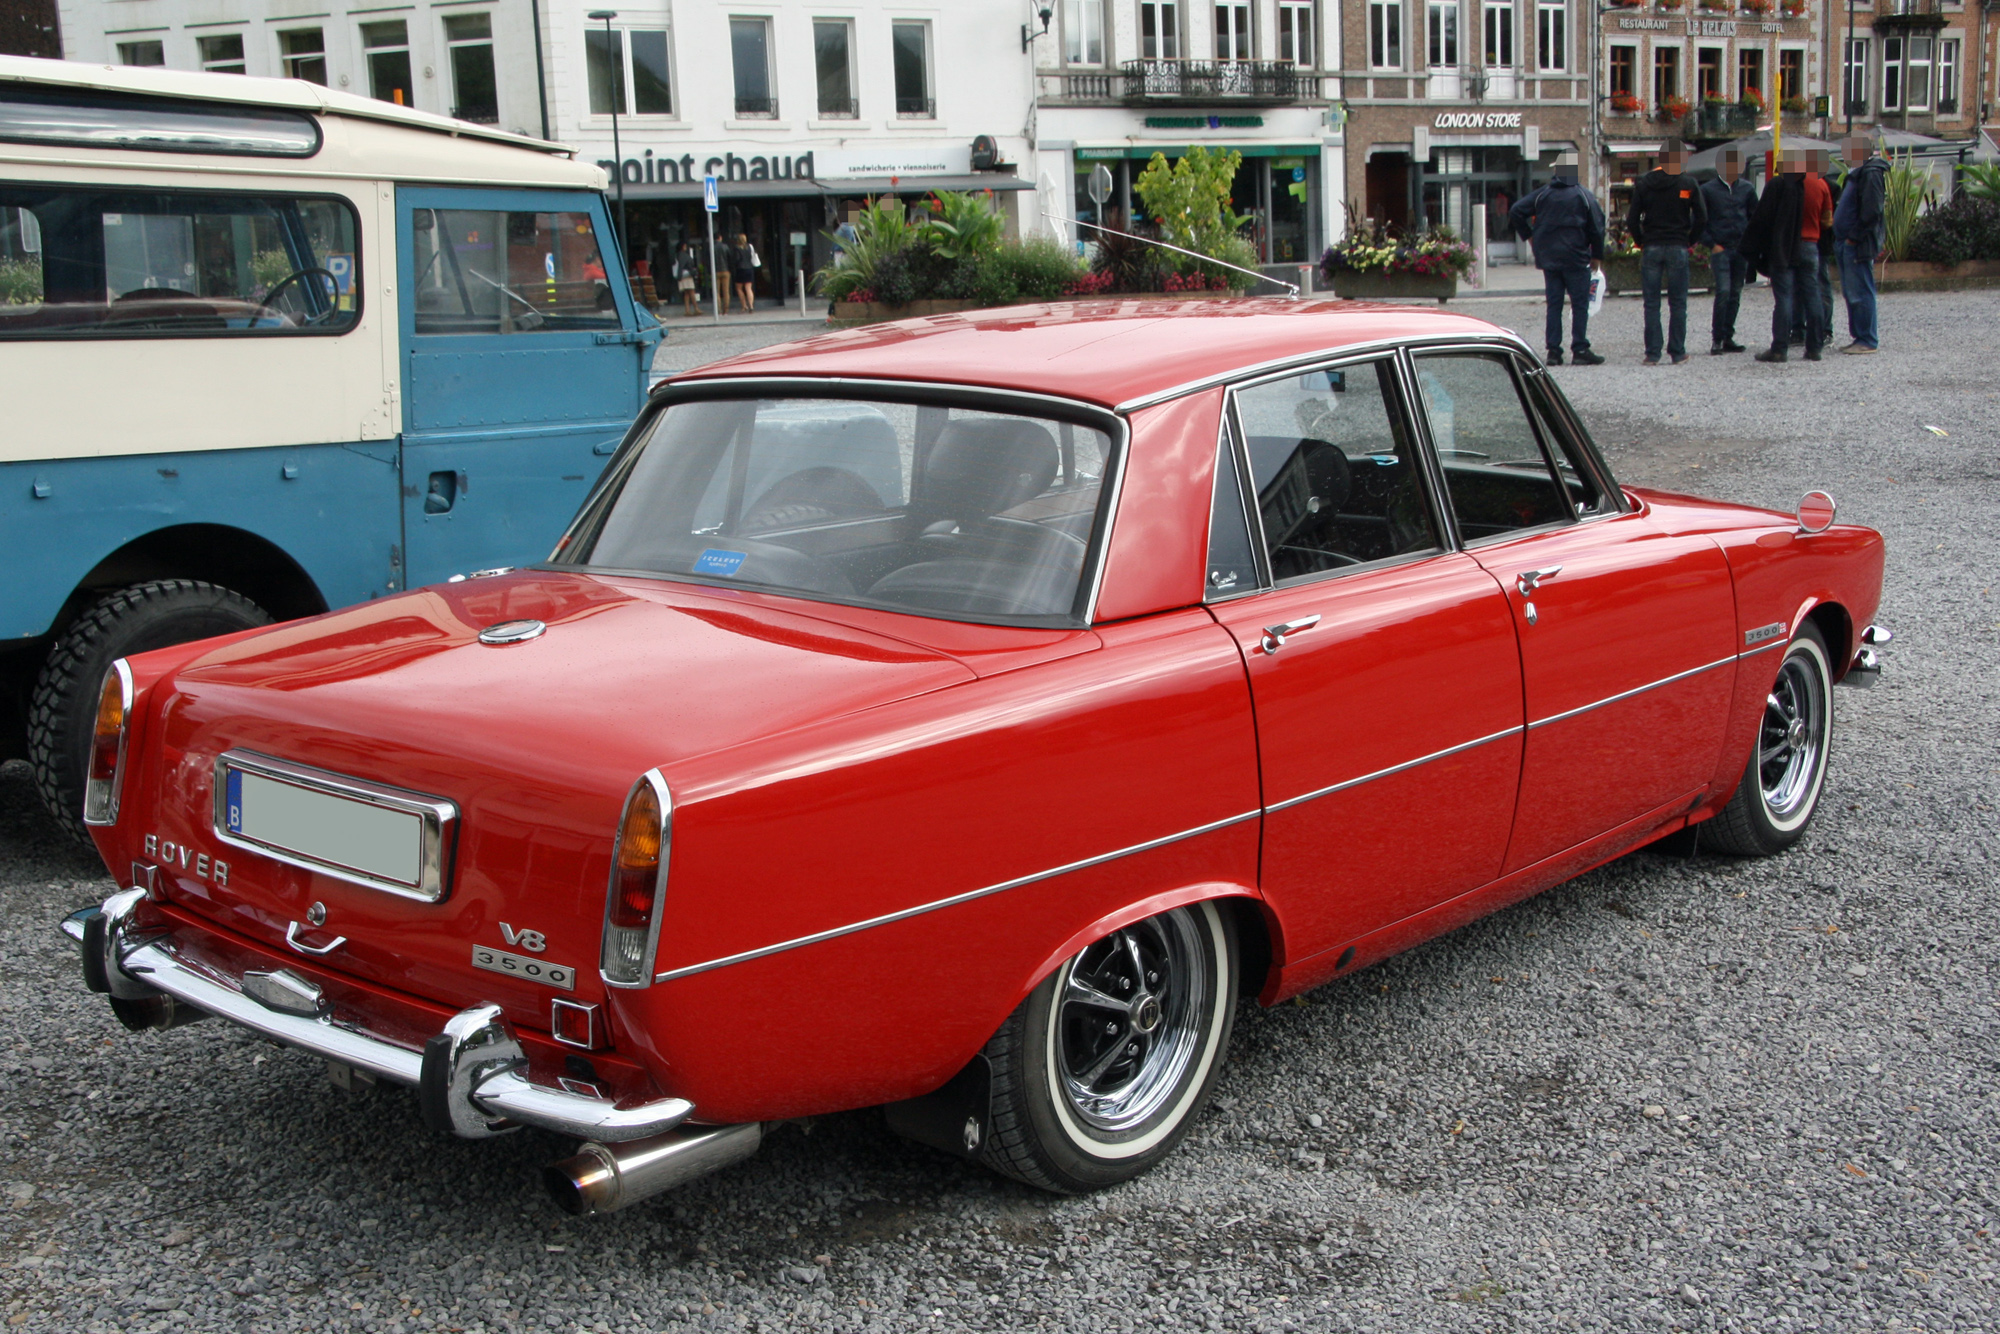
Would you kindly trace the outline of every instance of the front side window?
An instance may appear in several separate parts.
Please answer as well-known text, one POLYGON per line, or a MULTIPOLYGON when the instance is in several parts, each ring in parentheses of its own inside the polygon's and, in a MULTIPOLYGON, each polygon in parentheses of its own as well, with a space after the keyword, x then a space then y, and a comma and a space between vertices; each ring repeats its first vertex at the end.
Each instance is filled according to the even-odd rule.
POLYGON ((117 43, 117 47, 121 64, 134 67, 156 67, 165 65, 163 42, 159 40, 142 40, 117 43))
POLYGON ((1537 28, 1537 67, 1544 72, 1561 72, 1567 69, 1566 39, 1567 29, 1567 5, 1560 0, 1555 3, 1541 0, 1536 6, 1537 28))
POLYGON ((1429 66, 1434 69, 1455 69, 1459 63, 1458 30, 1458 6, 1455 0, 1431 0, 1427 8, 1427 55, 1429 66))
POLYGON ((1223 3, 1215 5, 1215 53, 1218 60, 1246 60, 1252 57, 1251 13, 1248 3, 1223 3))
POLYGON ((406 21, 396 20, 361 24, 360 29, 369 75, 371 96, 400 105, 413 105, 413 81, 406 21))
POLYGON ((413 217, 415 284, 414 328, 418 334, 506 334, 618 327, 620 320, 589 213, 418 208, 413 217))
POLYGON ((1328 573, 1356 565, 1437 549, 1440 541, 1424 496, 1418 455, 1404 425, 1393 359, 1285 376, 1237 391, 1235 399, 1248 459, 1252 489, 1272 578, 1278 582, 1328 573))
POLYGON ((238 334, 252 336, 345 332, 359 320, 357 221, 346 202, 332 199, 16 184, 0 186, 0 216, 32 221, 40 250, 27 283, 11 283, 0 303, 0 339, 238 334))
POLYGON ((323 29, 314 28, 283 31, 278 34, 282 67, 286 76, 326 86, 328 81, 323 29))
POLYGON ((845 19, 815 20, 813 25, 817 87, 817 108, 819 117, 849 119, 858 117, 858 103, 855 97, 852 68, 852 22, 845 19))
POLYGON ((1088 551, 1103 520, 1100 503, 1112 447, 1107 433, 1078 422, 995 410, 978 401, 903 402, 872 398, 733 398, 679 402, 662 412, 566 541, 561 563, 648 572, 683 581, 763 590, 950 619, 1069 626, 1082 620, 1088 551))
POLYGON ((1569 520, 1572 510, 1541 443, 1540 436, 1504 354, 1456 353, 1417 357, 1417 377, 1433 444, 1445 477, 1448 497, 1463 540, 1469 543, 1569 520))
POLYGON ((202 68, 207 72, 238 74, 246 73, 243 36, 239 33, 200 37, 198 43, 202 68))
POLYGON ((1180 54, 1179 5, 1173 0, 1140 0, 1140 44, 1142 57, 1149 59, 1178 59, 1180 54))
POLYGON ((898 21, 892 24, 893 63, 897 117, 928 119, 935 115, 930 79, 930 24, 920 21, 898 21))
POLYGON ((1310 0, 1280 0, 1278 8, 1278 59, 1310 68, 1318 64, 1314 35, 1313 6, 1310 0))
POLYGON ((762 17, 740 18, 730 19, 731 48, 735 113, 738 117, 757 118, 776 118, 778 105, 772 86, 770 55, 770 20, 762 17))
POLYGON ((480 124, 497 124, 499 119, 491 15, 486 13, 448 15, 443 21, 450 64, 454 102, 451 114, 456 118, 480 124))
POLYGON ((1401 36, 1402 0, 1371 0, 1369 11, 1370 64, 1373 69, 1401 69, 1403 65, 1401 36))

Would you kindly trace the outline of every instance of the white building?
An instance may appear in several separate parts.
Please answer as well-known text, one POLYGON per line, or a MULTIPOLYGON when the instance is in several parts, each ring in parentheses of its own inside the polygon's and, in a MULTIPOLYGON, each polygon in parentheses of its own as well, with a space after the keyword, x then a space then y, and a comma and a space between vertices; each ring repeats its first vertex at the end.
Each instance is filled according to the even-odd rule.
POLYGON ((794 240, 802 240, 808 269, 825 262, 842 209, 872 194, 920 195, 934 189, 993 188, 1012 214, 1015 196, 1034 180, 1027 164, 1033 88, 1019 27, 1030 10, 1009 0, 799 2, 770 0, 724 6, 690 0, 612 0, 598 7, 576 0, 237 0, 59 0, 67 59, 297 77, 572 144, 621 179, 632 257, 662 259, 682 237, 702 238, 701 176, 721 177, 719 231, 746 234, 764 259, 758 283, 767 295, 795 291, 794 240))

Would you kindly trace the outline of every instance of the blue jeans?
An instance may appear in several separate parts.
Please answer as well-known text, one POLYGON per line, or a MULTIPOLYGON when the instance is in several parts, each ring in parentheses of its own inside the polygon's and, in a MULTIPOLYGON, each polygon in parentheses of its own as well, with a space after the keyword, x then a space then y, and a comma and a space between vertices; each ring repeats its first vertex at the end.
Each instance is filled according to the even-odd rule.
MULTIPOLYGON (((1831 270, 1835 262, 1834 242, 1824 237, 1815 244, 1818 251, 1818 263, 1814 266, 1817 288, 1821 327, 1820 341, 1823 345, 1831 336, 1831 327, 1833 295, 1831 270)), ((1790 336, 1793 342, 1805 341, 1808 337, 1804 322, 1802 303, 1795 306, 1790 336)))
POLYGON ((1714 292, 1711 327, 1712 342, 1718 344, 1733 341, 1742 292, 1748 272, 1748 260, 1734 249, 1726 249, 1710 256, 1714 292))
POLYGON ((1874 256, 1856 242, 1837 242, 1843 294, 1847 308, 1850 335, 1854 341, 1868 348, 1878 348, 1876 281, 1873 265, 1874 256))
POLYGON ((1588 351, 1590 346, 1587 334, 1589 314, 1588 308, 1591 273, 1588 266, 1581 265, 1569 268, 1544 271, 1547 310, 1544 346, 1553 353, 1562 349, 1562 313, 1564 297, 1568 297, 1571 306, 1572 350, 1576 352, 1588 351))
POLYGON ((1663 284, 1667 293, 1670 315, 1665 350, 1676 360, 1686 357, 1687 296, 1690 268, 1689 253, 1684 245, 1645 246, 1642 255, 1641 273, 1644 304, 1644 339, 1646 360, 1658 361, 1662 348, 1660 305, 1663 284))
POLYGON ((1798 243, 1791 268, 1769 273, 1773 290, 1772 347, 1781 350, 1787 348, 1796 313, 1803 326, 1807 351, 1819 352, 1827 333, 1826 315, 1821 305, 1818 242, 1801 239, 1798 243))

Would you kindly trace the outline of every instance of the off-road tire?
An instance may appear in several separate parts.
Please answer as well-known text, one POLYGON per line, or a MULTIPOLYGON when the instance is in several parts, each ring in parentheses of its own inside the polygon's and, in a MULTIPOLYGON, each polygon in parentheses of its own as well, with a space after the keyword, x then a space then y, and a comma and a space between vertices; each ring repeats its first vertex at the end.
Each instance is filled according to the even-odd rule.
POLYGON ((1199 1033, 1194 1049, 1171 1081, 1161 1083, 1160 1105, 1136 1124, 1116 1134, 1101 1134, 1081 1121, 1060 1085, 1056 1067, 1062 1048, 1054 1028, 1063 1018, 1058 995, 1072 969, 1103 942, 1097 942, 1051 974, 1015 1010, 984 1050, 991 1070, 991 1120, 981 1155, 988 1167, 1022 1182, 1059 1194, 1082 1194, 1138 1177, 1166 1157, 1184 1138, 1208 1102, 1224 1066, 1239 989, 1240 954, 1233 915, 1212 901, 1180 908, 1127 929, 1138 931, 1166 921, 1198 947, 1203 994, 1193 1032, 1199 1033))
POLYGON ((1722 810, 1699 829, 1700 846, 1735 856, 1772 856, 1787 849, 1803 837, 1819 805, 1831 752, 1832 728, 1832 659, 1820 630, 1807 623, 1788 645, 1770 696, 1788 707, 1796 700, 1802 705, 1809 734, 1809 772, 1794 776, 1787 765, 1766 760, 1767 744, 1781 736, 1786 715, 1781 708, 1767 704, 1736 792, 1722 810))
POLYGON ((155 649, 268 624, 272 619, 260 606, 228 588, 200 581, 173 578, 134 585, 106 595, 83 612, 55 643, 38 677, 32 697, 28 721, 29 758, 38 795, 51 817, 82 847, 92 846, 82 819, 84 779, 102 680, 114 660, 155 649))

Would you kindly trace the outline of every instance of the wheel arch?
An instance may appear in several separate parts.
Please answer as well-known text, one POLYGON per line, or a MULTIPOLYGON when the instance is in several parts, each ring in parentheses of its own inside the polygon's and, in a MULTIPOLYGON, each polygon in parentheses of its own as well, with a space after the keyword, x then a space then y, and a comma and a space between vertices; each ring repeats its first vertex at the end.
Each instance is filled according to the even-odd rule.
POLYGON ((1807 624, 1813 624, 1827 644, 1833 679, 1837 683, 1844 677, 1853 659, 1857 642, 1851 614, 1844 605, 1832 597, 1819 596, 1807 599, 1793 625, 1793 636, 1807 624))
POLYGON ((1019 988, 1015 1004, 1033 992, 1053 971, 1092 942, 1135 923, 1179 907, 1212 901, 1233 919, 1239 944, 1239 994, 1258 995, 1275 958, 1283 957, 1277 950, 1280 929, 1260 891, 1253 886, 1227 881, 1203 881, 1175 887, 1126 904, 1073 932, 1043 959, 1019 988))
POLYGON ((249 598, 279 621, 317 614, 330 608, 317 583, 291 555, 269 539, 247 530, 223 524, 189 523, 155 529, 132 539, 105 556, 77 583, 50 632, 59 636, 83 609, 110 590, 159 579, 183 578, 219 585, 249 598))

